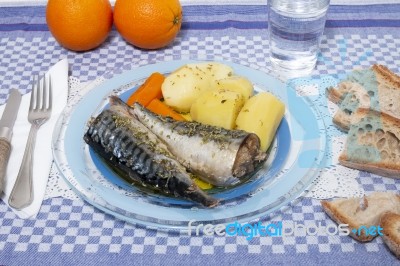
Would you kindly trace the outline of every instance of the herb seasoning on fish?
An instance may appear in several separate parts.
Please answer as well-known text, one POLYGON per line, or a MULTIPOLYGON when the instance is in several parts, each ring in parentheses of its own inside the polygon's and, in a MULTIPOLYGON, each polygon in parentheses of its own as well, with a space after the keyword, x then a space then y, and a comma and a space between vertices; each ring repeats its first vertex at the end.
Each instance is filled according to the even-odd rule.
POLYGON ((207 182, 217 186, 229 186, 240 182, 240 178, 254 171, 257 165, 266 158, 266 154, 260 150, 260 141, 257 135, 240 130, 228 130, 223 128, 201 124, 196 122, 178 121, 168 117, 163 117, 153 113, 136 102, 133 112, 137 119, 166 144, 169 150, 177 159, 181 164, 207 182))
POLYGON ((213 207, 218 204, 218 200, 208 195, 195 184, 186 170, 174 157, 169 151, 165 144, 160 141, 153 133, 136 119, 132 114, 133 110, 118 98, 112 96, 110 99, 110 108, 101 112, 97 117, 89 122, 89 127, 84 137, 87 144, 110 164, 130 178, 136 183, 151 187, 164 193, 178 197, 185 198, 202 204, 207 207, 213 207))

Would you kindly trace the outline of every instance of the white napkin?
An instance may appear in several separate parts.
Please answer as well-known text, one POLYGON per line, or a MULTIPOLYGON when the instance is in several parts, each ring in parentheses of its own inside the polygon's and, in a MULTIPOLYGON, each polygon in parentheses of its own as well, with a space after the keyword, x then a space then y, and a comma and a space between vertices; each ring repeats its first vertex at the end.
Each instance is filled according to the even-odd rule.
MULTIPOLYGON (((46 74, 46 76, 50 74, 52 82, 53 101, 51 118, 38 130, 34 154, 33 177, 33 187, 34 191, 32 204, 21 210, 12 209, 19 217, 24 219, 34 217, 39 212, 45 193, 50 170, 53 159, 51 145, 53 131, 56 123, 67 102, 68 92, 68 63, 67 59, 63 59, 53 66, 46 74)), ((21 163, 30 129, 30 124, 27 119, 31 92, 22 97, 20 107, 13 130, 12 144, 12 148, 6 174, 4 193, 2 199, 8 206, 8 199, 16 179, 21 163)), ((0 113, 3 113, 5 104, 0 107, 0 113)))

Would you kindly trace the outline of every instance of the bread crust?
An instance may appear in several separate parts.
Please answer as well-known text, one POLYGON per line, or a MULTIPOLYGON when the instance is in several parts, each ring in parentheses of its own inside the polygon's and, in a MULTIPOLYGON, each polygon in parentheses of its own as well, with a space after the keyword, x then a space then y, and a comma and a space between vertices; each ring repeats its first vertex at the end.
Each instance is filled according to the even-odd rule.
POLYGON ((387 212, 381 216, 380 222, 381 226, 383 229, 383 234, 382 238, 384 242, 392 253, 394 253, 396 257, 400 259, 400 230, 399 232, 400 226, 400 215, 396 214, 392 212, 387 212))
POLYGON ((337 104, 339 104, 342 100, 342 95, 339 91, 332 87, 330 87, 326 89, 326 93, 329 100, 334 103, 337 104))
POLYGON ((344 132, 348 132, 350 128, 351 122, 350 124, 351 118, 351 116, 347 114, 343 111, 342 110, 338 110, 335 114, 332 121, 340 130, 344 132))
POLYGON ((347 167, 364 171, 372 173, 377 175, 389 177, 397 179, 400 179, 400 168, 398 167, 393 167, 393 165, 391 165, 383 163, 365 163, 359 162, 361 163, 354 162, 348 159, 347 156, 342 154, 339 158, 339 163, 347 167))
POLYGON ((379 81, 383 82, 390 86, 394 87, 392 88, 400 89, 400 76, 397 75, 390 70, 385 66, 384 65, 374 64, 371 68, 376 74, 379 81))
POLYGON ((368 235, 368 236, 362 231, 360 235, 357 235, 352 232, 353 229, 355 229, 359 228, 359 225, 358 225, 353 221, 349 219, 340 212, 331 202, 324 200, 321 203, 321 204, 324 210, 329 217, 338 224, 348 224, 349 226, 350 232, 350 236, 356 240, 360 242, 368 242, 372 240, 376 236, 368 235))
POLYGON ((384 112, 382 112, 370 109, 364 108, 358 108, 354 114, 359 117, 371 115, 375 116, 380 117, 385 121, 398 127, 400 127, 400 119, 392 116, 384 112))
MULTIPOLYGON (((348 224, 350 231, 350 236, 360 242, 368 242, 375 238, 379 234, 373 235, 367 235, 365 230, 360 230, 360 235, 356 234, 352 232, 353 229, 357 230, 362 226, 366 226, 368 227, 381 225, 381 219, 382 215, 389 211, 400 215, 400 195, 390 192, 375 192, 367 196, 362 197, 364 198, 349 198, 347 199, 343 198, 330 201, 324 200, 321 201, 322 208, 330 218, 338 224, 348 224)), ((399 226, 400 228, 400 221, 399 226)))

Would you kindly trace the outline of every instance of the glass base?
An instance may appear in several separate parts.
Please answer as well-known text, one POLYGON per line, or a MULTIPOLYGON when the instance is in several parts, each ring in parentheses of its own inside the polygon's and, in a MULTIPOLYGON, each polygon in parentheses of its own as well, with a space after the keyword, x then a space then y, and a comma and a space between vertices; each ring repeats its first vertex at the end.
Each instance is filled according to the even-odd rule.
POLYGON ((293 62, 284 61, 275 59, 274 58, 270 58, 272 68, 273 72, 279 76, 280 77, 286 79, 294 78, 307 76, 311 75, 316 66, 316 62, 312 62, 311 64, 297 64, 293 62))

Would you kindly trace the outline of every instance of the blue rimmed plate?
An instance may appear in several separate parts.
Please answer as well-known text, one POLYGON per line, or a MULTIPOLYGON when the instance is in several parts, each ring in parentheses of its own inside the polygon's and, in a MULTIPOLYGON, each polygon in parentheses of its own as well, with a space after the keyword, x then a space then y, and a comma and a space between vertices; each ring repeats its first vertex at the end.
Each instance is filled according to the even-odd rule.
POLYGON ((188 56, 177 56, 168 61, 155 61, 139 67, 126 66, 119 70, 105 75, 103 81, 92 84, 74 98, 71 105, 67 107, 57 124, 53 139, 53 150, 55 161, 64 178, 77 194, 94 206, 122 220, 155 228, 185 229, 190 221, 209 223, 249 222, 266 215, 286 205, 304 192, 318 174, 323 161, 326 142, 325 135, 325 127, 319 114, 310 101, 297 95, 293 89, 289 88, 280 80, 254 66, 242 61, 215 57, 197 55, 195 58, 188 56), (236 74, 247 77, 254 85, 257 91, 270 91, 286 104, 287 110, 278 130, 267 161, 247 181, 232 188, 211 190, 208 192, 221 200, 221 204, 215 208, 209 209, 198 206, 188 201, 151 193, 126 182, 108 167, 83 141, 87 120, 96 115, 107 105, 109 94, 116 94, 125 100, 152 72, 168 73, 186 64, 201 61, 217 61, 231 66, 236 74))

